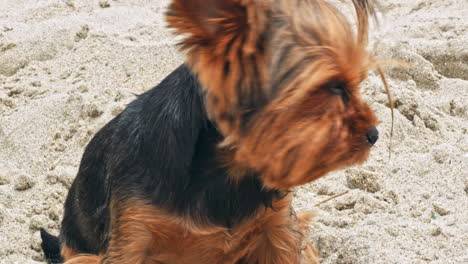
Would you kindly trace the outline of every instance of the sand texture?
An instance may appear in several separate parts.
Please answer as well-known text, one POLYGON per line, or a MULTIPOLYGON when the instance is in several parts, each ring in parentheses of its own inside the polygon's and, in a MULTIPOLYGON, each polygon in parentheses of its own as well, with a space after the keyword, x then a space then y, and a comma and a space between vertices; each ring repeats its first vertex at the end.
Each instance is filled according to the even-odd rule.
MULTIPOLYGON (((366 165, 333 173, 317 181, 297 189, 294 203, 296 208, 317 211, 314 230, 309 236, 320 252, 322 263, 468 263, 468 2, 464 0, 382 0, 381 26, 372 28, 370 49, 381 59, 398 59, 412 64, 409 69, 391 69, 387 71, 395 102, 395 130, 390 159, 388 149, 391 119, 387 98, 382 83, 374 72, 362 85, 363 94, 382 122, 379 126, 381 137, 366 165), (317 206, 318 202, 346 191, 344 195, 317 206)), ((43 227, 57 234, 67 191, 76 173, 84 147, 96 131, 122 110, 138 94, 152 87, 182 62, 184 57, 174 47, 176 40, 164 26, 164 12, 169 0, 21 0, 0 0, 0 263, 43 263, 38 228, 43 227)))

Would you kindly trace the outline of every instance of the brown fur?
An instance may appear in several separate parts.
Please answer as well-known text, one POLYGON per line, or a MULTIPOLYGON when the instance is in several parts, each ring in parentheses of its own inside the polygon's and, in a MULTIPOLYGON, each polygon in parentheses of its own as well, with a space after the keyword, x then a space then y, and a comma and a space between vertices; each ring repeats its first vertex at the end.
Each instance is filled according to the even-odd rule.
POLYGON ((77 255, 65 262, 65 264, 98 264, 101 259, 101 257, 99 256, 83 254, 79 254, 81 255, 77 255))
POLYGON ((80 254, 76 252, 67 246, 67 245, 63 244, 61 251, 61 254, 66 264, 89 264, 98 263, 102 256, 98 256, 87 254, 80 254))
MULTIPOLYGON (((302 214, 299 221, 292 217, 290 207, 291 195, 274 204, 272 209, 263 209, 253 218, 249 219, 230 230, 214 226, 208 227, 201 227, 186 219, 177 218, 152 205, 146 205, 144 201, 134 201, 118 206, 114 205, 115 210, 113 226, 110 245, 106 253, 102 258, 83 255, 79 255, 69 260, 65 264, 116 263, 169 263, 173 264, 198 263, 239 263, 280 264, 299 263, 301 259, 302 228, 308 228, 309 214, 302 214)), ((315 258, 315 254, 307 256, 315 258)))
POLYGON ((74 250, 70 248, 66 245, 63 245, 61 249, 61 256, 66 260, 70 259, 77 255, 78 253, 74 251, 74 250))

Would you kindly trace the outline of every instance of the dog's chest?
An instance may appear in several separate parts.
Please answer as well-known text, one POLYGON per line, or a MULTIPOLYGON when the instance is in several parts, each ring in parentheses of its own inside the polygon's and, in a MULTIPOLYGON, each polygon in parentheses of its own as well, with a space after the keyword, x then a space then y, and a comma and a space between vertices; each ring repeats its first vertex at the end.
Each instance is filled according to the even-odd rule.
POLYGON ((260 214, 254 219, 245 221, 244 223, 238 224, 229 230, 225 228, 218 227, 204 228, 188 227, 191 223, 167 223, 167 225, 160 226, 153 233, 153 243, 151 247, 154 263, 188 264, 223 263, 230 264, 237 263, 254 250, 259 245, 260 241, 266 237, 270 227, 268 222, 266 222, 265 216, 272 213, 272 209, 265 209, 268 210, 260 214), (164 235, 161 234, 161 230, 167 230, 164 235))
POLYGON ((151 263, 189 264, 224 263, 234 264, 254 254, 260 247, 264 247, 271 242, 269 238, 279 236, 275 232, 289 225, 291 220, 290 201, 290 195, 273 204, 274 210, 269 208, 261 208, 254 216, 241 222, 236 222, 231 229, 217 226, 201 227, 188 218, 175 217, 164 210, 150 205, 133 206, 123 212, 123 220, 129 220, 127 229, 123 228, 124 236, 139 237, 137 244, 145 247, 147 259, 151 259, 151 263))

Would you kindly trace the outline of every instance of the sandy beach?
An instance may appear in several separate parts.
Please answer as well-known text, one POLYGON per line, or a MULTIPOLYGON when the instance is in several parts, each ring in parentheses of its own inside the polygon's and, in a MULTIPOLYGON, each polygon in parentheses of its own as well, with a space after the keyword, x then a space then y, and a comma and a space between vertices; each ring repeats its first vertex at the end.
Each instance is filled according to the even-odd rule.
MULTIPOLYGON (((381 138, 364 165, 336 172, 295 190, 294 207, 299 210, 311 210, 318 213, 309 239, 316 245, 323 263, 359 264, 380 263, 468 263, 468 2, 464 0, 381 0, 380 26, 372 26, 369 49, 380 59, 396 59, 410 63, 409 69, 386 69, 395 104, 394 134, 391 143, 391 158, 389 153, 391 118, 387 96, 378 75, 372 72, 362 84, 362 94, 381 121, 379 127, 381 138), (317 206, 319 202, 343 192, 348 193, 317 206)), ((184 61, 184 56, 175 49, 176 38, 165 28, 164 11, 170 0, 0 0, 0 264, 44 263, 38 230, 42 227, 57 235, 67 192, 76 174, 84 148, 94 134, 139 94, 151 88, 184 61)), ((344 0, 336 2, 351 14, 351 10, 344 0)))

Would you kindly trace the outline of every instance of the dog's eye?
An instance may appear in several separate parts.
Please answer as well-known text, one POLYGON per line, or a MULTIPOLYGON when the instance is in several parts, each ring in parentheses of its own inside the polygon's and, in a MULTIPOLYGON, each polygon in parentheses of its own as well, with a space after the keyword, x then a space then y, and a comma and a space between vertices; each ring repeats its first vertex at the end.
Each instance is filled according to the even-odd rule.
POLYGON ((346 93, 346 84, 344 81, 340 80, 331 80, 329 81, 323 85, 323 87, 333 93, 341 96, 342 94, 346 93))
POLYGON ((341 96, 344 102, 346 103, 348 100, 348 96, 346 88, 347 86, 345 81, 339 79, 335 79, 329 81, 323 85, 323 88, 334 94, 341 96))

